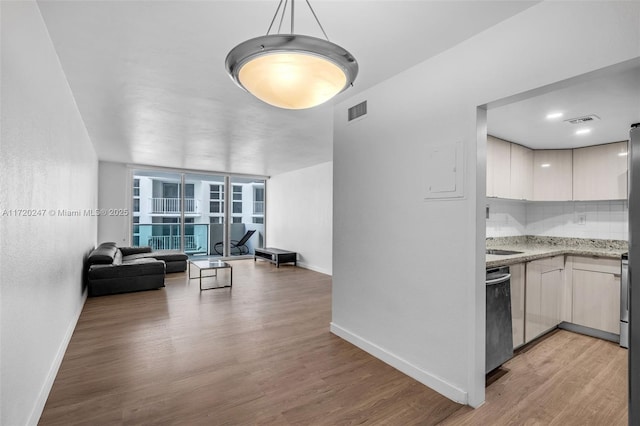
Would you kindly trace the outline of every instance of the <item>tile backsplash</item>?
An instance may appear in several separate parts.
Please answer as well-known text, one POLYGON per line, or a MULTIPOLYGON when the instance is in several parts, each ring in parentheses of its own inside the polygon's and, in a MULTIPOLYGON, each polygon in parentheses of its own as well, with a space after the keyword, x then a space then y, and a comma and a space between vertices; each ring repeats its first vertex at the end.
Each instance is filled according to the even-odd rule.
POLYGON ((489 217, 486 221, 486 237, 497 237, 530 235, 621 240, 628 240, 628 202, 623 200, 598 201, 536 202, 488 198, 487 203, 490 211, 489 217))

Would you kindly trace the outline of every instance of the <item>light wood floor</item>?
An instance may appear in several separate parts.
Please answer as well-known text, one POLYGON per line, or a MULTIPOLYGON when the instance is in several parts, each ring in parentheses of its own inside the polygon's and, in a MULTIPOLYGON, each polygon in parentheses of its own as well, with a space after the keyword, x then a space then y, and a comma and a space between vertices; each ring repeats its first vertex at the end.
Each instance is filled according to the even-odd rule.
POLYGON ((618 344, 562 330, 557 330, 519 351, 514 357, 488 378, 485 404, 476 410, 464 407, 444 421, 443 425, 506 425, 611 426, 628 424, 627 390, 628 350, 620 348, 618 344))
POLYGON ((331 315, 331 279, 325 275, 287 265, 276 268, 267 262, 234 261, 234 288, 199 291, 197 280, 188 281, 185 274, 169 274, 165 289, 88 299, 40 420, 40 425, 118 425, 122 424, 231 425, 269 424, 278 425, 334 425, 353 424, 408 425, 462 424, 477 425, 510 424, 626 424, 626 351, 608 342, 561 331, 535 345, 506 364, 487 389, 487 403, 476 411, 454 403, 328 332, 331 315))

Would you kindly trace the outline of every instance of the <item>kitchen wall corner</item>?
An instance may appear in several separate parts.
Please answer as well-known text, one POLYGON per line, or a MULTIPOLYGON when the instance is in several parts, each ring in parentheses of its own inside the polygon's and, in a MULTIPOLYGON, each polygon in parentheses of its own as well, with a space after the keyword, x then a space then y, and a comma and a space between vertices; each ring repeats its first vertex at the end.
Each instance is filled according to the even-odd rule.
POLYGON ((517 236, 527 235, 527 204, 525 201, 490 198, 487 198, 487 204, 489 207, 489 216, 486 221, 486 237, 494 237, 517 236))

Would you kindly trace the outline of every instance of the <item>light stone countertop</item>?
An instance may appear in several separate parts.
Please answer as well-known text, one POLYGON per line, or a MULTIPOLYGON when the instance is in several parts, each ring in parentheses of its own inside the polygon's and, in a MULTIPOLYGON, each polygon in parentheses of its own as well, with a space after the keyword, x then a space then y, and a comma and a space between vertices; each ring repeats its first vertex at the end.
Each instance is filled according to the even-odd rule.
POLYGON ((518 237, 507 237, 487 238, 486 243, 487 249, 497 249, 519 251, 523 253, 511 255, 486 255, 486 267, 490 268, 511 265, 548 257, 559 255, 591 256, 620 259, 622 254, 628 252, 628 241, 551 237, 529 236, 520 236, 518 237))

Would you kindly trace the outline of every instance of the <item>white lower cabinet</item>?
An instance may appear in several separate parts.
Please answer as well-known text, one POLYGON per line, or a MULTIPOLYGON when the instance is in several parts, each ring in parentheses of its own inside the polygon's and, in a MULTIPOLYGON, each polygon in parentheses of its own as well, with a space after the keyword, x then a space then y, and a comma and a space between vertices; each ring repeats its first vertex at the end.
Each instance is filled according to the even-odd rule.
POLYGON ((620 334, 620 260, 607 258, 576 256, 559 255, 510 266, 511 278, 510 282, 513 342, 514 349, 533 340, 558 326, 563 321, 614 334, 620 334))
POLYGON ((620 334, 620 261, 616 259, 592 258, 586 257, 572 256, 567 260, 571 263, 572 287, 572 323, 615 334, 620 334))
POLYGON ((560 313, 563 284, 564 256, 555 256, 549 258, 528 262, 526 266, 525 331, 525 343, 532 340, 557 326, 560 322, 560 313))
POLYGON ((514 349, 524 344, 524 332, 525 320, 524 316, 525 310, 525 263, 510 266, 511 279, 510 281, 511 299, 512 321, 513 345, 514 349))

